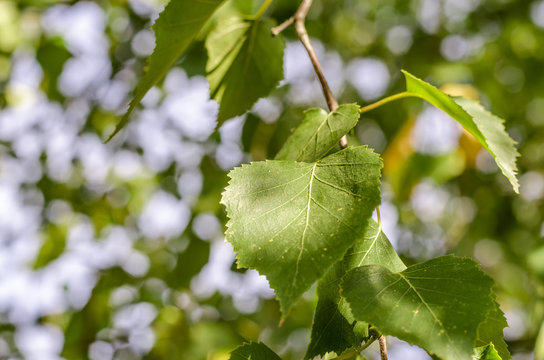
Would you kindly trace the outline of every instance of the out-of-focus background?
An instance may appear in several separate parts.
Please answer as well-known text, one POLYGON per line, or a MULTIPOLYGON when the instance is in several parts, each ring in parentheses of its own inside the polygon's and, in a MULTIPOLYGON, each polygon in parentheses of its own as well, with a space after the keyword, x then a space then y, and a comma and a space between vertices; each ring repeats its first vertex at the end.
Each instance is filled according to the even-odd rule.
MULTIPOLYGON (((316 290, 308 291, 282 326, 278 328, 279 310, 265 279, 255 272, 236 269, 233 251, 222 235, 225 214, 218 201, 227 180, 226 172, 237 164, 273 156, 308 106, 326 106, 311 66, 292 29, 286 30, 285 79, 269 98, 260 100, 247 115, 230 120, 215 131, 218 104, 210 100, 204 72, 206 53, 201 41, 194 44, 158 87, 151 89, 127 129, 105 145, 103 141, 116 125, 155 45, 151 25, 166 2, 159 0, 65 1, 41 0, 0 0, 0 359, 227 359, 229 351, 246 340, 261 340, 287 359, 301 359, 308 343, 316 290)), ((443 113, 417 100, 404 100, 364 115, 349 142, 369 144, 385 158, 381 211, 384 231, 408 265, 446 253, 475 257, 495 280, 498 299, 510 325, 504 332, 515 360, 533 359, 535 347, 544 348, 544 334, 535 346, 544 314, 544 0, 315 0, 306 24, 333 91, 339 101, 365 104, 404 89, 401 67, 455 94, 476 98, 505 120, 506 129, 519 144, 521 195, 515 195, 489 155, 443 113)), ((430 359, 422 350, 392 338, 390 346, 390 359, 430 359)), ((259 0, 227 0, 221 12, 253 14, 260 5, 259 0)), ((281 22, 294 13, 299 1, 275 0, 267 13, 281 22)), ((368 359, 376 358, 376 349, 369 349, 368 359)))

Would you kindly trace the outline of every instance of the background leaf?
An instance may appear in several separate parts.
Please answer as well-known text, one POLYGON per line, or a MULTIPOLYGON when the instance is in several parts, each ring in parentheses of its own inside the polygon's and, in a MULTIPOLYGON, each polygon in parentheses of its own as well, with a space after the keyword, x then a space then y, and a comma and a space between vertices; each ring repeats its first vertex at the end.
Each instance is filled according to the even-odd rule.
POLYGON ((237 348, 231 353, 230 360, 281 360, 281 358, 269 348, 261 342, 252 342, 247 344, 242 345, 237 348))
POLYGON ((225 238, 232 243, 237 254, 239 266, 254 268, 267 277, 279 300, 284 317, 293 304, 312 283, 321 277, 332 264, 340 259, 361 233, 373 210, 380 203, 379 180, 382 163, 378 155, 366 147, 356 147, 343 150, 315 163, 301 163, 285 161, 275 161, 257 162, 234 169, 229 174, 231 180, 224 193, 222 201, 226 206, 227 214, 230 219, 225 238))
POLYGON ((357 123, 360 115, 359 110, 359 106, 355 104, 344 104, 339 106, 337 110, 329 113, 322 109, 317 108, 306 110, 304 114, 304 118, 302 122, 288 139, 274 159, 281 160, 291 160, 308 162, 312 162, 321 158, 334 148, 339 141, 341 137, 354 127, 357 123))
POLYGON ((445 112, 457 121, 481 143, 483 147, 491 153, 502 172, 509 180, 515 192, 519 194, 519 185, 516 174, 517 174, 516 159, 519 155, 514 146, 515 142, 510 138, 504 127, 503 120, 491 114, 475 101, 463 98, 452 98, 435 87, 403 70, 406 80, 406 86, 408 92, 429 102, 445 112))
POLYGON ((268 95, 277 85, 283 77, 283 53, 285 45, 281 37, 272 37, 270 30, 276 23, 270 19, 250 20, 245 20, 238 18, 230 18, 219 22, 208 36, 205 45, 208 52, 208 61, 206 67, 207 77, 210 84, 210 94, 220 105, 218 120, 219 124, 230 118, 245 113, 261 97, 268 95))
POLYGON ((347 300, 356 319, 371 323, 385 333, 417 345, 446 360, 458 360, 471 358, 473 350, 473 344, 477 336, 478 326, 485 320, 486 314, 495 307, 491 297, 492 279, 482 272, 473 260, 451 256, 444 256, 411 266, 402 272, 394 273, 381 265, 374 265, 358 267, 347 273, 341 285, 343 290, 342 295, 347 300))
POLYGON ((340 282, 346 272, 358 266, 376 264, 381 265, 393 272, 401 271, 406 268, 380 227, 374 220, 370 219, 362 237, 356 241, 354 246, 347 252, 342 261, 334 265, 318 283, 318 302, 313 323, 310 343, 305 358, 310 359, 318 355, 322 355, 329 351, 333 350, 338 353, 342 353, 347 348, 359 346, 368 334, 368 325, 363 322, 356 323, 348 304, 340 295, 340 282))
POLYGON ((155 49, 149 58, 149 62, 147 70, 137 87, 127 111, 113 133, 108 140, 110 139, 128 123, 130 115, 149 90, 159 81, 163 78, 166 73, 184 52, 214 12, 224 0, 171 0, 162 12, 153 27, 155 33, 156 43, 155 49))

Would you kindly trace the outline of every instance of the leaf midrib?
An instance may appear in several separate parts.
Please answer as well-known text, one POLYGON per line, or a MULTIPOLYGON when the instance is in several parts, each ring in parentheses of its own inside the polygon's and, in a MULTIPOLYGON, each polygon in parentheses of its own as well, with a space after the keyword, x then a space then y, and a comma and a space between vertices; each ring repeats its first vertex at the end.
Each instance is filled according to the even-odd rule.
POLYGON ((312 168, 312 172, 310 176, 310 181, 308 189, 308 199, 306 207, 306 213, 305 226, 302 235, 301 244, 299 254, 296 263, 295 274, 293 278, 293 285, 295 287, 298 275, 299 266, 304 248, 305 239, 307 230, 309 226, 310 208, 312 207, 310 206, 312 199, 312 189, 314 176, 316 167, 317 167, 317 163, 315 163, 312 168))
MULTIPOLYGON (((448 332, 444 326, 441 320, 439 319, 438 318, 434 312, 422 296, 406 277, 400 272, 397 274, 405 281, 412 291, 416 294, 423 304, 427 309, 434 319, 436 324, 437 323, 438 323, 440 327, 444 332, 444 333, 447 338, 449 343, 453 345, 454 345, 454 344, 448 332)), ((457 352, 455 346, 451 347, 457 352)), ((414 316, 416 316, 415 313, 414 316)))

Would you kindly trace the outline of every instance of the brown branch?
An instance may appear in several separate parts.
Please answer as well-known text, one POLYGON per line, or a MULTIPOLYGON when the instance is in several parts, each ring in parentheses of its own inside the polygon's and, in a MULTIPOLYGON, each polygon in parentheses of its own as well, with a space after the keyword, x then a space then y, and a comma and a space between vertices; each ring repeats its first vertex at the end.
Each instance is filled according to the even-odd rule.
POLYGON ((381 356, 381 360, 388 360, 387 351, 386 337, 383 335, 382 334, 379 338, 380 352, 381 356))
MULTIPOLYGON (((305 19, 313 0, 303 0, 294 15, 282 23, 271 30, 273 35, 275 36, 292 24, 294 24, 297 35, 305 48, 309 56, 315 72, 321 85, 324 96, 330 111, 334 111, 338 108, 338 104, 326 80, 321 66, 311 42, 305 26, 305 19)), ((339 143, 341 148, 347 148, 347 138, 344 134, 339 143)))
POLYGON ((296 32, 301 42, 304 46, 310 58, 310 59, 321 85, 323 93, 330 111, 334 111, 338 108, 338 104, 335 99, 323 73, 322 68, 311 42, 305 26, 305 19, 313 0, 302 0, 301 4, 294 15, 294 24, 296 32))
POLYGON ((294 17, 292 16, 279 25, 271 29, 273 36, 277 36, 278 35, 288 27, 292 24, 294 23, 294 17))

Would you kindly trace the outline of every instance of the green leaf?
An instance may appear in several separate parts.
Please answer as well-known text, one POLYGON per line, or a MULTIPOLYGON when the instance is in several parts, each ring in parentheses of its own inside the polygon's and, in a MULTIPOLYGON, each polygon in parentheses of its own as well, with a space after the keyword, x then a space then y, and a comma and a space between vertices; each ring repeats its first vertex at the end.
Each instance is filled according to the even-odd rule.
POLYGON ((342 282, 342 295, 347 300, 356 319, 371 323, 384 333, 395 336, 410 343, 418 345, 445 360, 456 360, 469 359, 472 355, 474 342, 477 337, 478 327, 486 319, 486 314, 495 307, 490 293, 494 281, 480 270, 477 263, 470 259, 451 256, 443 256, 412 266, 401 272, 395 273, 380 265, 374 265, 358 267, 347 273, 342 282))
POLYGON ((310 343, 305 358, 310 359, 318 355, 322 355, 331 350, 340 353, 349 348, 359 346, 368 334, 362 333, 353 327, 363 328, 367 331, 367 326, 363 323, 356 324, 349 306, 339 293, 341 280, 346 272, 358 266, 376 264, 381 265, 393 272, 401 271, 406 268, 380 227, 374 220, 370 219, 362 237, 356 241, 355 245, 345 254, 342 261, 334 265, 318 283, 318 302, 313 323, 310 343))
POLYGON ((281 160, 291 160, 309 162, 315 161, 323 157, 333 149, 342 137, 357 124, 360 114, 358 105, 354 104, 345 104, 340 106, 334 111, 328 114, 325 110, 317 108, 306 110, 304 118, 302 122, 288 139, 274 159, 281 160))
POLYGON ((113 133, 109 136, 108 141, 114 136, 128 123, 130 115, 146 94, 155 84, 163 78, 166 73, 185 51, 204 25, 224 0, 171 0, 160 14, 159 17, 153 27, 156 39, 156 45, 154 51, 149 57, 147 70, 143 77, 138 84, 127 111, 113 133))
POLYGON ((261 342, 249 342, 251 343, 244 344, 238 347, 231 353, 230 360, 281 360, 281 358, 273 351, 261 342))
POLYGON ((472 360, 504 360, 498 353, 493 344, 488 345, 480 347, 474 349, 472 360))
POLYGON ((206 67, 207 77, 210 84, 210 94, 220 105, 218 120, 219 124, 235 116, 241 115, 251 108, 258 99, 269 94, 277 85, 283 77, 283 53, 285 45, 281 37, 272 37, 270 30, 275 24, 271 19, 245 20, 238 18, 230 18, 219 22, 207 37, 205 45, 208 52, 208 61, 206 67))
POLYGON ((478 327, 478 337, 474 345, 477 347, 485 346, 490 343, 494 344, 496 350, 502 359, 507 360, 511 358, 507 345, 504 340, 503 329, 508 326, 506 319, 498 303, 494 300, 494 308, 488 313, 484 322, 478 327))
POLYGON ((486 141, 484 147, 491 153, 502 172, 510 181, 515 192, 519 194, 519 184, 517 178, 517 174, 516 159, 519 155, 514 145, 515 141, 509 137, 505 130, 503 120, 487 111, 480 103, 466 98, 455 98, 456 103, 462 107, 467 113, 471 115, 485 137, 486 141))
POLYGON ((490 113, 481 106, 478 102, 463 98, 453 98, 444 93, 432 85, 418 78, 403 70, 406 80, 407 91, 413 95, 422 98, 445 112, 457 121, 480 142, 483 147, 493 156, 498 166, 502 172, 509 180, 515 192, 519 194, 519 184, 517 178, 516 158, 520 155, 514 146, 515 142, 511 139, 505 130, 503 120, 490 113))
POLYGON ((360 235, 373 211, 380 201, 380 172, 382 162, 378 155, 366 147, 351 147, 313 163, 304 163, 278 160, 254 163, 236 168, 229 173, 231 180, 224 193, 222 200, 230 220, 227 224, 226 239, 232 243, 237 255, 239 266, 257 269, 261 274, 266 275, 279 300, 282 313, 285 317, 294 302, 339 259, 360 235))

